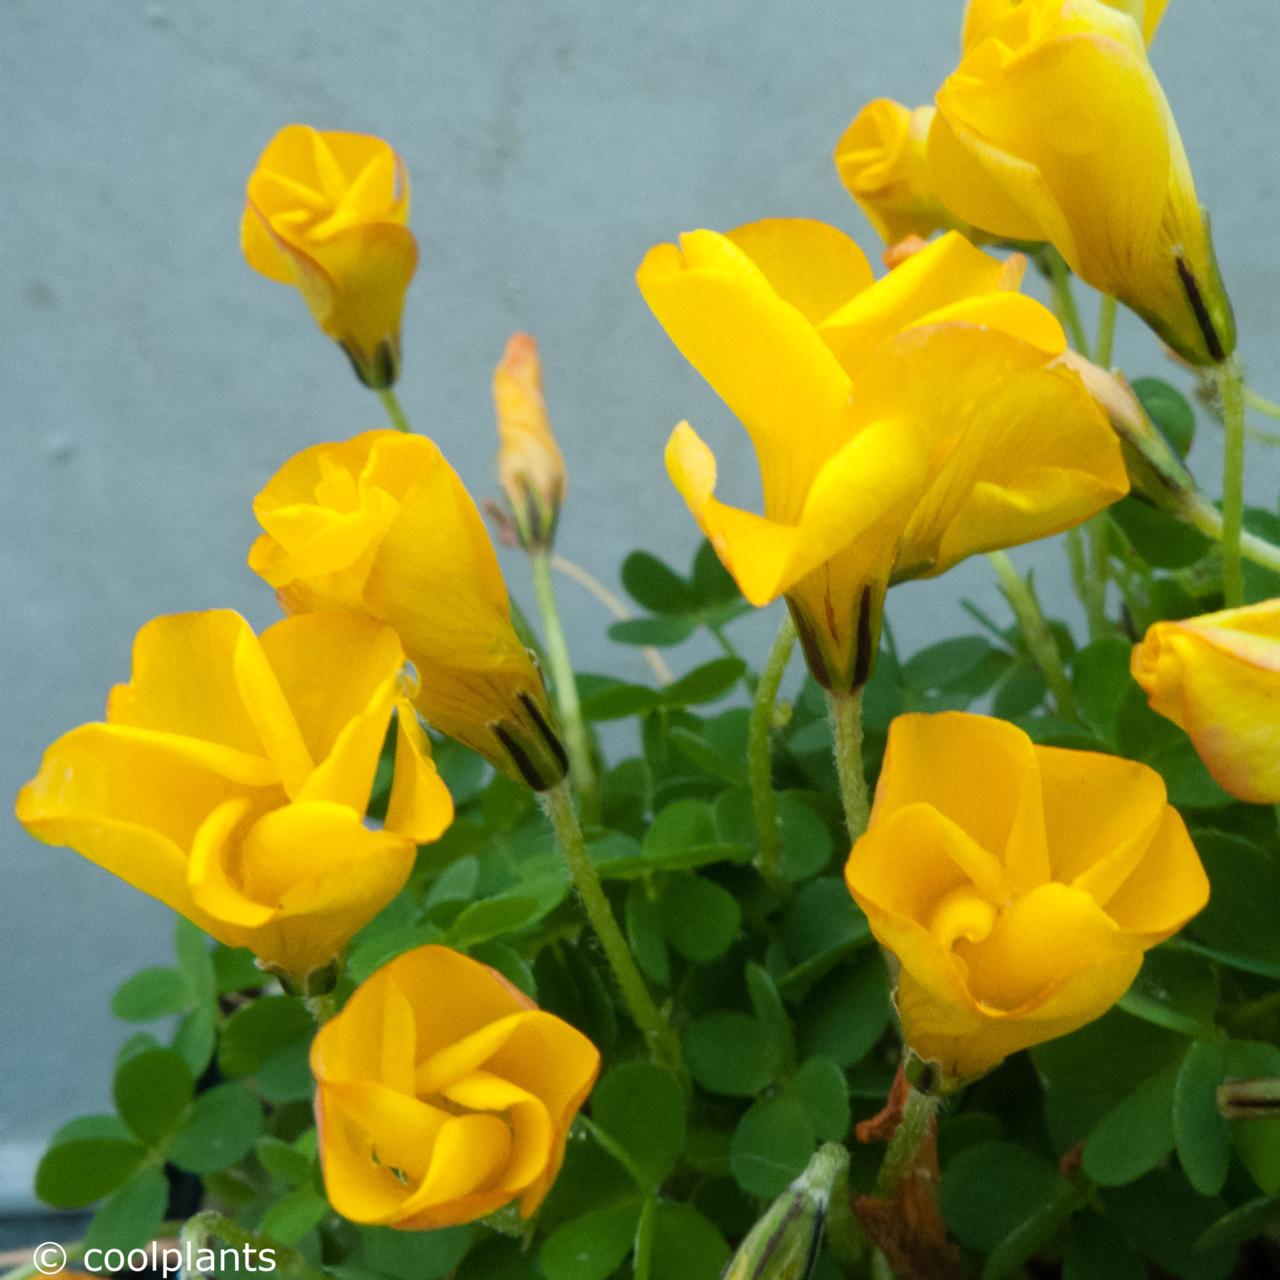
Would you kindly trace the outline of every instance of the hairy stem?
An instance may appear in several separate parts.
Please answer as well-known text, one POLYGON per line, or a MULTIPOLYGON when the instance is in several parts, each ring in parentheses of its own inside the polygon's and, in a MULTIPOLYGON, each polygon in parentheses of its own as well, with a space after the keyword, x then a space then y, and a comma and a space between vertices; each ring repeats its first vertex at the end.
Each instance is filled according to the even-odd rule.
POLYGON ((870 808, 862 757, 862 694, 860 690, 851 693, 828 691, 827 696, 833 731, 834 754, 846 823, 851 841, 855 841, 866 831, 870 808))
POLYGON ((1244 603, 1243 568, 1241 558, 1241 538, 1243 529, 1245 446, 1245 393, 1242 371, 1238 357, 1233 355, 1220 366, 1217 376, 1222 403, 1225 432, 1224 448, 1222 517, 1223 593, 1226 608, 1238 607, 1244 603))
POLYGON ((406 433, 412 433, 412 427, 394 391, 389 388, 383 388, 376 391, 385 408, 392 424, 396 429, 406 433))
POLYGON ((773 788, 770 737, 778 692, 797 638, 795 626, 789 611, 784 611, 781 623, 757 685, 749 724, 747 750, 748 770, 759 851, 759 868, 767 880, 778 881, 782 878, 781 847, 778 829, 776 796, 773 788))

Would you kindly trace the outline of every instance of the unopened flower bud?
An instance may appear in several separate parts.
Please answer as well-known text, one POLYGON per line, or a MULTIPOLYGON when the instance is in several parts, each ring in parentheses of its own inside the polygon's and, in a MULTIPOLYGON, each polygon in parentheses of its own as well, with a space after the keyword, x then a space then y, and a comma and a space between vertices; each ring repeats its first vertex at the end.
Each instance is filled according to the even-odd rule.
POLYGON ((550 546, 566 487, 565 463, 551 429, 542 389, 541 371, 535 339, 520 332, 509 339, 503 358, 494 373, 493 394, 500 440, 498 477, 509 502, 520 543, 527 550, 544 550, 550 546))
POLYGON ((1280 1115, 1280 1078, 1257 1078, 1226 1081, 1217 1088, 1217 1104, 1220 1114, 1227 1119, 1274 1119, 1280 1115))
POLYGON ((834 1188, 845 1179, 849 1155, 841 1144, 827 1143, 818 1150, 803 1173, 774 1202, 745 1238, 723 1274, 722 1280, 805 1280, 812 1272, 822 1240, 827 1211, 834 1188))

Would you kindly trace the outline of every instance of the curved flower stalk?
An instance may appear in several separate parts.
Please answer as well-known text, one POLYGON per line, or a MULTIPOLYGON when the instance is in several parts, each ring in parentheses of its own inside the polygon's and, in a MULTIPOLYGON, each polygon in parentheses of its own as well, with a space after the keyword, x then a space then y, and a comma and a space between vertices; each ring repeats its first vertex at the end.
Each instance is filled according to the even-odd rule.
POLYGON ((1173 934, 1207 903, 1209 883, 1180 816, 1167 803, 1163 780, 1147 766, 1108 755, 1038 746, 1014 725, 975 714, 904 715, 893 722, 868 832, 855 844, 846 867, 846 882, 879 940, 901 963, 896 999, 905 1041, 921 1058, 938 1063, 951 1085, 982 1074, 1016 1051, 1068 1033, 1105 1013, 1125 992, 1141 967, 1143 952, 1173 934))
POLYGON ((565 777, 566 762, 538 671, 511 624, 508 595, 492 544, 473 500, 436 445, 425 437, 380 429, 341 442, 314 446, 289 459, 255 499, 254 511, 265 532, 250 550, 249 566, 275 588, 282 605, 290 612, 333 611, 370 616, 393 627, 422 680, 415 703, 431 726, 471 747, 504 771, 544 790, 565 777))
POLYGON ((243 251, 251 267, 269 278, 298 287, 321 330, 342 346, 362 383, 381 391, 395 383, 400 367, 400 328, 404 297, 417 267, 417 243, 407 227, 410 200, 408 175, 402 160, 387 142, 375 137, 345 132, 322 132, 303 125, 288 125, 277 133, 262 153, 249 180, 241 233, 243 251))
POLYGON ((317 1084, 316 1110, 326 1191, 333 1208, 352 1221, 423 1230, 471 1222, 516 1201, 521 1218, 531 1217, 549 1191, 562 1163, 568 1130, 599 1072, 600 1056, 593 1043, 567 1023, 538 1007, 494 970, 447 948, 427 945, 396 958, 361 984, 340 1013, 318 1031, 310 1061, 317 1084))
POLYGON ((400 891, 412 870, 417 844, 438 838, 452 821, 453 804, 430 759, 428 743, 409 701, 401 645, 391 629, 366 619, 320 615, 285 619, 257 637, 239 614, 224 610, 159 617, 140 629, 134 646, 132 681, 111 691, 105 723, 86 724, 62 736, 46 753, 38 775, 18 794, 17 816, 32 835, 47 843, 68 846, 184 915, 221 942, 251 949, 266 966, 299 983, 336 959, 352 936, 400 891), (395 770, 385 822, 376 830, 363 823, 381 749, 393 711, 398 725, 395 770))
POLYGON ((1280 804, 1280 599, 1178 621, 1157 621, 1132 653, 1132 675, 1147 694, 1152 709, 1185 730, 1212 777, 1231 795, 1254 804, 1280 804))
POLYGON ((1148 62, 1143 33, 1131 12, 1094 0, 1025 0, 989 21, 974 24, 961 64, 940 89, 927 149, 931 177, 944 204, 958 217, 998 238, 1052 243, 1080 278, 1131 307, 1178 353, 1197 366, 1222 362, 1235 348, 1235 325, 1185 151, 1165 95, 1148 62))
POLYGON ((869 676, 879 637, 882 600, 890 582, 938 574, 975 552, 1016 545, 1069 528, 1124 495, 1129 488, 1116 438, 1074 373, 1058 364, 1066 339, 1047 309, 1016 293, 1024 260, 997 261, 949 232, 878 282, 854 243, 831 226, 806 220, 770 220, 723 234, 699 230, 650 251, 639 271, 640 290, 672 339, 735 412, 753 440, 763 480, 764 516, 728 506, 715 498, 716 458, 686 422, 676 428, 665 451, 670 477, 748 600, 759 606, 785 595, 815 678, 832 692, 858 689, 869 676))

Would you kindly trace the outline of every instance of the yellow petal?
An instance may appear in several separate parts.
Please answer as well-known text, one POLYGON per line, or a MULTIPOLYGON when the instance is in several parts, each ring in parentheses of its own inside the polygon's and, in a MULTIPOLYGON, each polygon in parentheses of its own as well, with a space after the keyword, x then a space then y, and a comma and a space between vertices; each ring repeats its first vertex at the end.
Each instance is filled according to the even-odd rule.
POLYGON ((1107 912, 1120 926, 1147 946, 1152 946, 1169 937, 1197 914, 1208 902, 1210 887, 1205 871, 1180 815, 1173 808, 1166 808, 1162 821, 1138 865, 1107 903, 1107 912))
POLYGON ((447 1121, 437 1137, 428 1174, 420 1191, 411 1198, 408 1206, 415 1210, 448 1203, 489 1190, 508 1161, 511 1149, 511 1133, 505 1121, 495 1116, 473 1114, 453 1117, 447 1121))
POLYGON ((707 230, 682 235, 680 248, 666 243, 649 251, 636 276, 641 292, 674 343, 731 408, 753 439, 762 475, 766 516, 787 523, 797 520, 816 470, 848 439, 841 424, 849 381, 802 311, 780 297, 765 274, 730 238, 707 230))
POLYGON ((313 1074, 322 1085, 331 1082, 375 1081, 402 1094, 415 1094, 415 1057, 417 1036, 412 1006, 385 965, 359 986, 344 1005, 341 1015, 322 1025, 313 1042, 310 1060, 313 1074))
POLYGON ((430 842, 440 837, 452 822, 454 814, 453 800, 432 759, 429 742, 409 700, 402 698, 397 703, 397 740, 393 778, 384 825, 390 831, 409 836, 418 843, 430 842))
POLYGON ((522 1011, 496 1019, 431 1054, 419 1063, 416 1070, 415 1087, 420 1094, 429 1095, 445 1092, 460 1080, 469 1076, 489 1061, 514 1033, 522 1020, 530 1015, 522 1011))

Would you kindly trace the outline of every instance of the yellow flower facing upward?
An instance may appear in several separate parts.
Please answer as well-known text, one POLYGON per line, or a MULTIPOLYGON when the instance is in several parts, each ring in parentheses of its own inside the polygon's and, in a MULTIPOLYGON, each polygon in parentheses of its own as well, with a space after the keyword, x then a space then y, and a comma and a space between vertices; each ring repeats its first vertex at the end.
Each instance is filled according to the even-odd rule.
POLYGON ((251 267, 269 278, 298 287, 321 330, 343 347, 360 379, 375 390, 394 384, 400 366, 400 329, 404 297, 417 267, 417 245, 408 227, 409 181, 403 162, 389 144, 377 137, 343 132, 322 132, 303 125, 289 125, 276 134, 263 152, 249 181, 241 229, 242 249, 251 267))
POLYGON ((939 200, 929 175, 926 144, 935 111, 931 105, 910 109, 890 99, 877 99, 867 104, 848 127, 835 148, 834 159, 841 181, 888 247, 914 235, 927 239, 940 229, 958 228, 958 221, 939 200))
POLYGON ((416 705, 432 726, 478 751, 500 768, 542 789, 564 778, 565 764, 540 675, 512 626, 507 592, 491 541, 473 500, 436 445, 425 437, 378 429, 342 442, 312 446, 290 459, 255 498, 254 511, 265 532, 250 550, 249 566, 275 588, 282 604, 290 612, 337 611, 371 616, 393 627, 421 677, 416 705))
POLYGON ((1168 805, 1161 777, 1143 764, 1107 755, 1034 745, 1023 731, 1002 720, 963 713, 901 716, 893 722, 868 830, 852 848, 845 879, 877 938, 901 963, 896 1000, 905 1040, 921 1058, 937 1062, 951 1083, 983 1074, 1013 1052, 1071 1032, 1101 1015, 1124 994, 1141 967, 1143 952, 1177 931, 1206 904, 1210 886, 1180 816, 1168 805))
POLYGON ((552 431, 543 394, 541 370, 536 342, 529 334, 517 333, 509 339, 502 360, 493 373, 493 394, 500 444, 498 459, 500 482, 507 498, 521 545, 529 550, 550 547, 555 527, 566 489, 565 462, 552 431))
POLYGON ((869 675, 878 640, 882 599, 890 582, 940 573, 973 553, 1021 543, 1069 528, 1123 495, 1128 487, 1117 441, 1075 374, 1054 362, 1066 347, 1061 328, 1045 308, 1016 292, 1024 260, 998 261, 949 232, 877 282, 858 247, 834 227, 806 220, 770 220, 723 234, 698 230, 650 251, 637 276, 645 298, 673 341, 737 415, 753 440, 763 482, 763 517, 716 500, 716 459, 687 423, 678 425, 665 451, 668 471, 695 518, 748 600, 757 605, 786 596, 815 678, 831 690, 857 688, 869 675))
POLYGON ((1183 145, 1164 93, 1148 62, 1142 32, 1131 14, 1097 0, 1026 0, 983 27, 939 92, 928 145, 930 173, 942 201, 956 216, 999 238, 1051 242, 1081 279, 1130 306, 1179 354, 1198 366, 1221 361, 1235 349, 1234 321, 1183 145))
POLYGON ((1224 790, 1241 800, 1257 804, 1280 804, 1280 599, 1178 621, 1161 621, 1153 625, 1132 652, 1131 674, 1146 693, 1152 709, 1185 730, 1209 772, 1224 790))
POLYGON ((222 943, 250 948, 264 963, 297 980, 326 967, 358 930, 399 892, 413 867, 416 844, 436 839, 452 821, 453 804, 430 759, 429 746, 403 688, 404 653, 393 631, 367 619, 320 616, 285 619, 257 637, 238 613, 224 610, 159 617, 142 628, 135 641, 131 682, 111 691, 105 723, 85 724, 51 745, 36 776, 17 796, 17 817, 36 839, 71 848, 192 920, 222 943), (394 780, 382 828, 364 824, 381 748, 394 710, 398 724, 394 780))
POLYGON ((516 1200, 522 1218, 531 1216, 548 1192, 561 1166, 569 1126, 593 1085, 601 1063, 598 1051, 586 1037, 556 1016, 543 1011, 492 969, 447 948, 427 945, 396 958, 365 981, 314 1039, 310 1062, 317 1082, 316 1110, 322 1166, 329 1202, 350 1221, 423 1230, 471 1222, 516 1200))
MULTIPOLYGON (((962 40, 962 46, 966 51, 980 40, 988 30, 1015 8, 1036 0, 969 0, 965 13, 962 40)), ((1149 45, 1154 37, 1167 7, 1168 0, 1100 0, 1111 8, 1132 17, 1142 30, 1145 41, 1149 45)))

